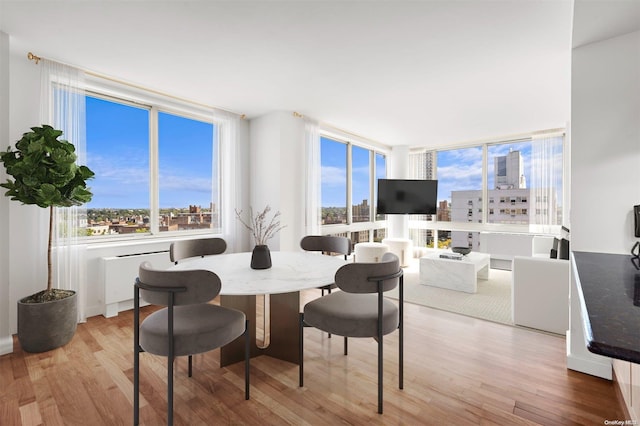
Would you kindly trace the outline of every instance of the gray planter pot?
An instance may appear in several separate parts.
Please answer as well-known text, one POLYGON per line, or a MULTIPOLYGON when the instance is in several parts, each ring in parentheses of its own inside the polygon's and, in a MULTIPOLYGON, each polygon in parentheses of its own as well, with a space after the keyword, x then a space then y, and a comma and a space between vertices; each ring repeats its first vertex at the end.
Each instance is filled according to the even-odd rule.
POLYGON ((18 338, 23 351, 36 353, 48 351, 63 346, 71 340, 75 333, 77 325, 77 295, 74 291, 72 296, 63 299, 42 303, 24 303, 22 298, 17 304, 18 316, 18 338))

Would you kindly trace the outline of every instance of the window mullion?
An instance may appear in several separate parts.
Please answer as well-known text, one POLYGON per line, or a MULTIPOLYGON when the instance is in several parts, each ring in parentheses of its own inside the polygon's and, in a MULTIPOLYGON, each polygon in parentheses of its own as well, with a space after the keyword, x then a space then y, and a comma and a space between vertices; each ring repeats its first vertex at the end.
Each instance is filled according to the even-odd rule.
POLYGON ((484 224, 488 223, 488 210, 489 206, 488 199, 488 179, 487 175, 488 171, 488 145, 483 143, 482 148, 482 181, 481 185, 482 189, 482 201, 481 206, 482 210, 481 219, 482 223, 484 224))
POLYGON ((353 210, 352 195, 352 170, 353 172, 352 163, 352 142, 347 142, 347 202, 347 224, 351 225, 353 222, 353 215, 352 208, 353 210))
POLYGON ((159 206, 159 176, 158 153, 159 149, 158 144, 159 137, 158 132, 158 110, 155 106, 150 109, 149 126, 149 182, 150 228, 152 234, 158 234, 160 225, 159 222, 160 217, 159 206))
POLYGON ((376 155, 375 151, 371 150, 369 152, 370 175, 369 190, 369 201, 370 199, 369 208, 369 222, 375 222, 375 203, 374 196, 376 180, 377 173, 376 168, 376 155))

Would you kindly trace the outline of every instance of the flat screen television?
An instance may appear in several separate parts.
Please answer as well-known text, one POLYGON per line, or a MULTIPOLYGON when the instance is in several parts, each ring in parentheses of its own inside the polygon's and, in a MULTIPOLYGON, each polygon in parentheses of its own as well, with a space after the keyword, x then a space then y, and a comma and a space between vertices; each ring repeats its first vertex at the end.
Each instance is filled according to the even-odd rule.
POLYGON ((378 214, 436 214, 437 200, 437 180, 420 180, 398 179, 378 179, 377 206, 376 210, 378 214))

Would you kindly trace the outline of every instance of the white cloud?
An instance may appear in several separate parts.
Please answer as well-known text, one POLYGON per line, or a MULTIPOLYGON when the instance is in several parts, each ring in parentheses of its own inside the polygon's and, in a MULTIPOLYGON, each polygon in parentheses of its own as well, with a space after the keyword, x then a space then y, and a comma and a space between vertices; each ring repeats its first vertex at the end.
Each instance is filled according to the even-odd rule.
POLYGON ((322 166, 321 171, 321 177, 323 185, 328 187, 333 186, 342 186, 346 185, 346 169, 332 166, 322 166))
POLYGON ((146 159, 142 160, 138 158, 136 163, 136 157, 123 155, 118 157, 110 156, 93 155, 87 164, 95 174, 95 181, 106 184, 107 182, 111 185, 138 184, 143 184, 147 185, 149 181, 149 176, 148 163, 146 159))
POLYGON ((179 190, 190 191, 208 193, 212 193, 212 186, 211 179, 209 178, 198 176, 191 176, 165 173, 161 173, 159 177, 160 191, 181 191, 179 190))

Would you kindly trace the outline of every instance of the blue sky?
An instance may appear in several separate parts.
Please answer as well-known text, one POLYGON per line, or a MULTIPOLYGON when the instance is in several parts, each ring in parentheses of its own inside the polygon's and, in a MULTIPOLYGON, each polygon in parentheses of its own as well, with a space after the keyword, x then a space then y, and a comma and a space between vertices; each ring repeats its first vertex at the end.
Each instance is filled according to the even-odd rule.
POLYGON ((337 143, 326 138, 321 137, 321 179, 322 183, 321 188, 321 203, 322 207, 346 207, 346 183, 347 185, 346 175, 347 145, 342 143, 337 143))
MULTIPOLYGON (((321 141, 322 186, 321 184, 322 207, 346 207, 346 191, 347 145, 322 136, 321 141)), ((369 191, 370 171, 370 165, 369 150, 356 146, 352 146, 352 198, 353 204, 359 204, 366 199, 371 203, 369 191)), ((386 165, 383 156, 379 154, 376 157, 376 178, 384 177, 386 165)))
MULTIPOLYGON (((86 205, 90 208, 149 208, 149 113, 148 109, 115 103, 87 96, 87 166, 95 172, 96 176, 89 184, 94 194, 92 201, 86 205)), ((212 198, 212 153, 213 125, 165 113, 159 113, 159 130, 160 208, 181 207, 197 204, 207 209, 212 198)))
MULTIPOLYGON (((437 152, 438 200, 451 200, 451 191, 462 190, 482 190, 482 147, 475 147, 437 152)), ((491 145, 488 150, 488 189, 494 189, 494 157, 507 155, 510 150, 520 151, 523 160, 525 177, 529 186, 531 175, 530 170, 531 142, 520 142, 507 144, 491 145)))

